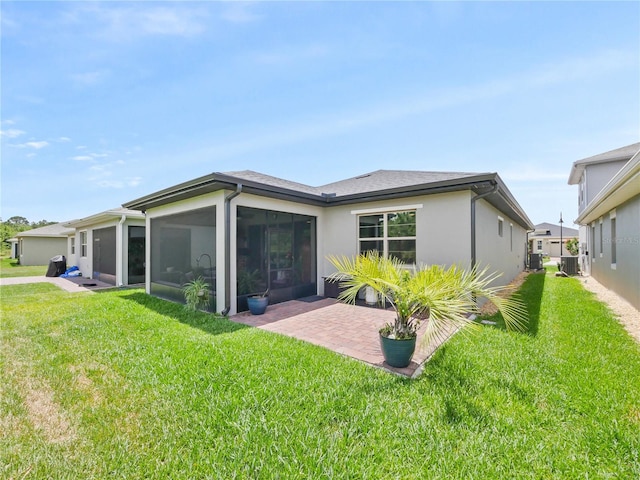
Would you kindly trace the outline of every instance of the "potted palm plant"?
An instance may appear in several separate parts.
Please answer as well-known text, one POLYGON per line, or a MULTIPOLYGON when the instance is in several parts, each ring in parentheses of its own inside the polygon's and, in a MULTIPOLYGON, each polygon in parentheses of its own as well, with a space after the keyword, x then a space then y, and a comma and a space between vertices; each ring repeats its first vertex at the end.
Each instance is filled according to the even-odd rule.
POLYGON ((202 309, 206 310, 210 304, 210 286, 201 275, 184 285, 183 290, 186 304, 185 305, 188 310, 195 311, 202 309))
POLYGON ((417 330, 422 321, 427 323, 422 345, 426 346, 436 339, 443 339, 453 331, 476 325, 471 314, 479 312, 477 299, 484 298, 491 302, 501 311, 507 328, 522 330, 527 317, 525 305, 515 297, 505 298, 499 295, 506 288, 489 286, 500 274, 488 274, 486 269, 463 270, 455 266, 447 268, 439 265, 414 267, 408 267, 396 258, 385 258, 376 252, 369 252, 353 258, 330 256, 329 260, 337 271, 328 277, 329 281, 339 282, 343 290, 338 299, 354 304, 359 290, 366 286, 372 288, 383 301, 391 305, 395 312, 395 319, 380 330, 381 349, 388 365, 400 368, 408 366, 416 347, 417 330))

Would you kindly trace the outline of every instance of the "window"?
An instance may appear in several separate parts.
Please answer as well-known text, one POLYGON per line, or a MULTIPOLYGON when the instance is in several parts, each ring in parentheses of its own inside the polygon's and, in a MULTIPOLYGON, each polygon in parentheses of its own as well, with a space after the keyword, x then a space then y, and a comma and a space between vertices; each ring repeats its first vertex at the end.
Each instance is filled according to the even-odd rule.
POLYGON ((513 251, 513 226, 514 225, 510 224, 510 251, 513 251))
POLYGON ((70 240, 70 250, 72 255, 75 255, 75 237, 71 237, 70 240))
POLYGON ((595 223, 592 223, 590 228, 591 232, 591 244, 589 248, 591 253, 591 259, 593 262, 593 260, 595 256, 596 240, 596 234, 595 223))
POLYGON ((617 263, 616 234, 616 220, 615 211, 610 214, 610 218, 611 226, 610 224, 611 232, 611 263, 615 265, 617 263))
POLYGON ((80 234, 81 253, 81 257, 87 257, 87 232, 83 230, 80 234))
POLYGON ((601 258, 603 255, 603 223, 602 219, 600 219, 599 224, 599 252, 601 258))
POLYGON ((537 240, 537 251, 541 252, 543 248, 542 247, 542 240, 537 240))
POLYGON ((503 218, 499 217, 498 218, 498 235, 501 237, 503 237, 503 226, 504 222, 503 218))
POLYGON ((416 264, 416 211, 403 211, 385 213, 362 215, 358 217, 359 225, 359 233, 358 237, 360 254, 370 251, 377 251, 385 257, 394 257, 408 264, 416 264))

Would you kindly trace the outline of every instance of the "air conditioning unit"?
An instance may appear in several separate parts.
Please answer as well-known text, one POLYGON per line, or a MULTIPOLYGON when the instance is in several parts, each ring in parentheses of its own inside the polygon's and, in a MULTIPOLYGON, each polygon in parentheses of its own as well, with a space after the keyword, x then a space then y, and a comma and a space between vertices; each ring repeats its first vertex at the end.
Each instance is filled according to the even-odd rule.
POLYGON ((561 256, 561 270, 568 275, 578 275, 579 271, 578 264, 578 256, 561 256))
POLYGON ((529 269, 534 270, 539 270, 543 268, 542 261, 542 254, 536 253, 531 253, 529 257, 529 269))

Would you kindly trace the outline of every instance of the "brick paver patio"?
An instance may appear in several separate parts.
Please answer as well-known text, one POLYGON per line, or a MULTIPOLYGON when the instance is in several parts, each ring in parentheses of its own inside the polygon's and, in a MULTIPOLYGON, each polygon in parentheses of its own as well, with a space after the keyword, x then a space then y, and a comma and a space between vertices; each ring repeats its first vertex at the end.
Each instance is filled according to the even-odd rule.
MULTIPOLYGON (((430 345, 424 349, 417 349, 409 366, 401 369, 392 367, 385 363, 380 348, 378 330, 386 323, 393 320, 395 315, 393 311, 376 308, 343 304, 331 298, 313 297, 309 299, 294 300, 269 306, 264 315, 253 316, 248 311, 229 317, 232 321, 275 332, 306 341, 405 376, 412 377, 420 373, 422 365, 434 352, 438 344, 430 345)), ((418 345, 422 337, 422 332, 419 332, 418 345)))

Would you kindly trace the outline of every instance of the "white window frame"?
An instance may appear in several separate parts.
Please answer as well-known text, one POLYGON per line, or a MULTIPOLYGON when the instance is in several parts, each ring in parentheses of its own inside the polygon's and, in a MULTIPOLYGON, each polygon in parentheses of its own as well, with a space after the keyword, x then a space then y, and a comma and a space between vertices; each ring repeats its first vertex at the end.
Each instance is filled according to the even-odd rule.
POLYGON ((70 237, 70 250, 72 255, 75 255, 75 237, 70 237))
POLYGON ((603 219, 602 216, 599 220, 599 254, 600 258, 603 258, 603 246, 604 242, 603 237, 603 219))
POLYGON ((509 224, 510 228, 510 251, 513 252, 513 224, 511 223, 509 224))
POLYGON ((88 233, 86 230, 84 231, 79 232, 80 238, 80 247, 81 257, 86 258, 88 255, 88 233))
MULTIPOLYGON (((413 240, 415 243, 415 256, 417 261, 417 213, 415 208, 411 209, 387 208, 386 209, 366 210, 357 211, 357 250, 359 254, 366 253, 361 250, 361 243, 364 241, 382 241, 383 247, 383 252, 380 252, 384 258, 388 258, 389 254, 389 241, 404 240, 413 240), (416 236, 391 237, 388 234, 388 214, 399 214, 401 213, 414 213, 416 221, 416 236), (383 221, 383 235, 380 237, 360 237, 360 218, 364 216, 371 216, 374 215, 382 215, 383 221)), ((351 212, 355 213, 356 211, 351 212)))
POLYGON ((502 217, 498 216, 498 235, 499 237, 503 237, 504 233, 504 220, 502 217))
POLYGON ((617 231, 616 210, 612 210, 609 214, 610 220, 610 231, 611 239, 610 237, 611 251, 611 269, 615 270, 617 267, 617 231))

